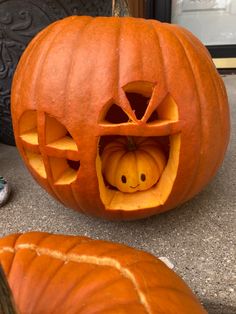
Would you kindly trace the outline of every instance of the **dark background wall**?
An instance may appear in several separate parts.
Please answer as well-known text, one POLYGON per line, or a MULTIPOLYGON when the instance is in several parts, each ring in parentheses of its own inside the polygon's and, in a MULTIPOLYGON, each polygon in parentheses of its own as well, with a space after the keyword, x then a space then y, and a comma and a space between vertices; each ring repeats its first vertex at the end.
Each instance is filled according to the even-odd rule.
POLYGON ((11 121, 10 108, 10 93, 12 78, 19 59, 26 46, 35 34, 52 22, 70 15, 90 15, 94 16, 103 15, 107 16, 111 15, 112 4, 112 0, 0 0, 0 141, 9 144, 14 144, 14 140, 11 121))

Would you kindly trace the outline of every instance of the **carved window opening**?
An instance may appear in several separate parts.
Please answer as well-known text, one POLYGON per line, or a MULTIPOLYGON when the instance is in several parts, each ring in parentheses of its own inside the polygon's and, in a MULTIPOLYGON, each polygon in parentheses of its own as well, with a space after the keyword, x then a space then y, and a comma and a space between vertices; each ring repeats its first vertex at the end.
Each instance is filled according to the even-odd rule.
POLYGON ((78 149, 75 141, 70 133, 64 125, 58 120, 55 117, 42 113, 42 117, 45 122, 44 129, 39 131, 37 120, 38 118, 36 110, 28 110, 21 117, 19 125, 20 131, 20 138, 24 149, 25 155, 33 171, 39 175, 43 179, 52 180, 51 184, 56 186, 61 185, 68 185, 72 183, 76 180, 78 172, 80 168, 80 158, 78 149))
MULTIPOLYGON (((159 100, 156 88, 153 83, 145 82, 132 82, 123 88, 126 98, 123 103, 120 104, 119 109, 125 108, 129 105, 127 112, 134 112, 136 119, 127 119, 128 115, 124 111, 123 116, 127 118, 119 121, 119 125, 111 124, 105 124, 100 119, 101 133, 98 143, 98 152, 96 164, 97 168, 97 174, 101 198, 106 208, 110 210, 125 210, 129 211, 141 208, 150 208, 159 206, 165 203, 171 192, 177 174, 180 150, 181 136, 181 131, 177 104, 169 93, 163 100, 159 100), (158 180, 150 187, 145 190, 136 190, 133 192, 126 192, 122 191, 118 184, 109 182, 110 179, 104 175, 104 163, 107 158, 103 158, 104 149, 111 143, 116 142, 118 138, 128 138, 126 137, 142 138, 154 140, 161 149, 166 159, 166 164, 158 180)), ((137 176, 144 178, 143 173, 137 176)), ((127 178, 123 178, 125 182, 129 182, 127 178)), ((119 184, 123 180, 121 175, 119 184)), ((118 151, 114 148, 114 154, 118 151)))

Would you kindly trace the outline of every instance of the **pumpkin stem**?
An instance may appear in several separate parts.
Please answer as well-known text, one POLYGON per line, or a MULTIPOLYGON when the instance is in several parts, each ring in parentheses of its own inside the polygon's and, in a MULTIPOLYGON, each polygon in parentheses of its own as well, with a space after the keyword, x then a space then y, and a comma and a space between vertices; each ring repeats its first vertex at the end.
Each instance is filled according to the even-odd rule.
POLYGON ((9 286, 5 275, 1 266, 0 264, 0 313, 5 314, 16 314, 18 313, 16 309, 11 290, 9 286))
POLYGON ((127 146, 129 151, 133 151, 137 150, 137 146, 134 140, 131 136, 127 136, 128 145, 127 146))
POLYGON ((131 16, 129 8, 128 0, 112 0, 112 16, 117 17, 127 16, 131 16))

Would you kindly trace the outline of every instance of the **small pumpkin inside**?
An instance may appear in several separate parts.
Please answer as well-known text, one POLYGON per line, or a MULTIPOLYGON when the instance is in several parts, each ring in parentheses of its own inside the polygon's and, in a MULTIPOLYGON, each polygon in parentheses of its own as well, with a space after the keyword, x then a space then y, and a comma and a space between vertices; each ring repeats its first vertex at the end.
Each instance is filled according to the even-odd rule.
POLYGON ((166 164, 166 159, 164 154, 161 149, 154 140, 142 138, 141 137, 135 138, 129 136, 126 138, 119 138, 115 141, 110 142, 104 149, 101 157, 102 165, 102 171, 107 182, 118 189, 120 192, 133 193, 137 191, 147 190, 156 184, 160 177, 166 164))

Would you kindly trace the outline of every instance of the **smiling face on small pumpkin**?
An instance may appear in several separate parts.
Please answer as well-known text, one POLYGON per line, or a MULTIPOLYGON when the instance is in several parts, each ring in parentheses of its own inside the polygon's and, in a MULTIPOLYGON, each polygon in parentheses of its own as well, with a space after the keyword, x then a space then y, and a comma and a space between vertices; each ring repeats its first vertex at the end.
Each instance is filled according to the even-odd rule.
MULTIPOLYGON (((116 186, 119 191, 131 193, 138 191, 146 190, 152 187, 158 180, 160 175, 155 164, 156 163, 152 163, 153 167, 153 172, 147 156, 142 156, 142 153, 138 152, 129 152, 121 158, 120 163, 117 168, 117 173, 116 171, 114 186, 116 186), (146 166, 141 163, 145 162, 146 166)), ((110 183, 112 184, 112 180, 110 183)))

